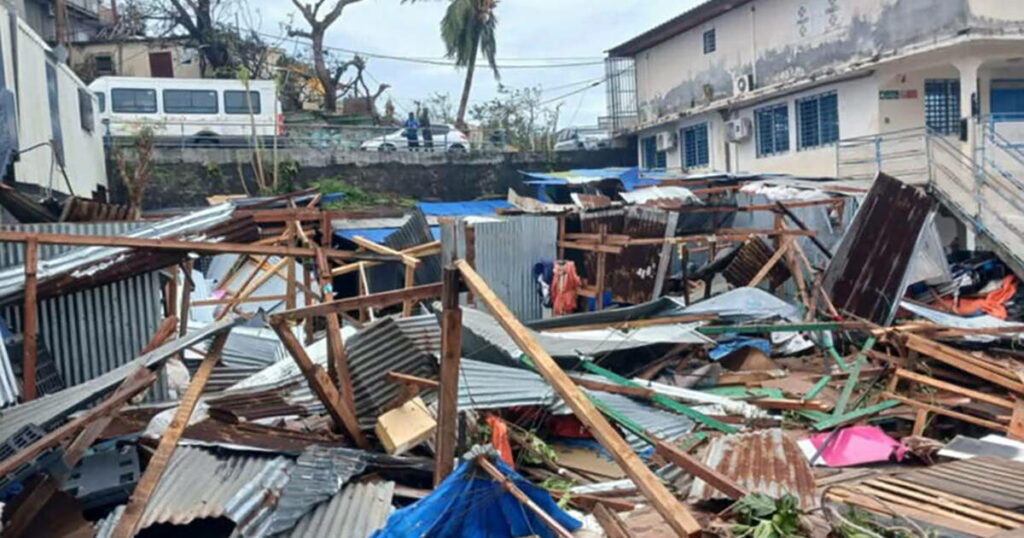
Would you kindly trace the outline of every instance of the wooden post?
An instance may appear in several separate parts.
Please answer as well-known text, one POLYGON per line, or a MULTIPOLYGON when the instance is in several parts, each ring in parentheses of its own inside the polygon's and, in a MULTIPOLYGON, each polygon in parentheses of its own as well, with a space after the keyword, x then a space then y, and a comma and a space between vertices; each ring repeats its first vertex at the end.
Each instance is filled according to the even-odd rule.
MULTIPOLYGON (((404 289, 410 289, 415 287, 415 275, 416 267, 413 265, 405 265, 404 284, 404 289)), ((415 302, 411 300, 406 300, 403 304, 403 317, 410 317, 413 312, 415 302)))
POLYGON ((184 263, 182 286, 182 293, 181 306, 179 310, 179 321, 180 325, 179 332, 179 336, 184 336, 188 330, 188 322, 190 313, 191 293, 193 288, 191 275, 193 267, 193 261, 190 259, 184 263))
MULTIPOLYGON (((286 279, 287 283, 286 292, 286 309, 293 309, 297 306, 296 299, 296 287, 297 277, 295 264, 296 260, 293 256, 286 258, 286 279)), ((301 231, 301 223, 292 223, 291 225, 297 230, 301 231)))
POLYGON ((434 484, 436 488, 452 471, 454 467, 457 420, 458 385, 462 346, 462 312, 459 302, 460 276, 458 270, 452 267, 446 267, 443 274, 442 311, 442 348, 440 370, 440 381, 435 448, 435 465, 434 484))
POLYGON ((685 244, 681 244, 679 245, 682 270, 682 278, 683 292, 684 306, 689 306, 690 302, 689 283, 688 285, 689 275, 688 265, 689 261, 689 247, 685 244))
POLYGON ((230 332, 229 330, 216 336, 179 404, 174 417, 161 437, 158 447, 136 487, 115 529, 111 534, 111 538, 131 538, 134 534, 147 505, 163 474, 194 411, 200 397, 220 357, 230 332))
POLYGON ((337 429, 347 431, 360 448, 368 448, 369 444, 359 426, 354 406, 349 407, 323 368, 313 363, 293 334, 286 320, 282 319, 277 319, 270 324, 278 335, 282 343, 289 352, 303 374, 314 393, 325 406, 337 429))
MULTIPOLYGON (((309 263, 304 262, 303 265, 304 300, 304 307, 312 306, 314 297, 309 291, 312 287, 312 272, 309 263)), ((315 337, 314 317, 308 316, 304 318, 304 327, 306 344, 308 345, 312 343, 315 337)))
MULTIPOLYGON (((600 250, 597 252, 596 289, 595 309, 599 311, 604 308, 604 301, 607 266, 607 253, 600 250)), ((598 245, 604 245, 607 240, 607 225, 603 224, 599 226, 599 234, 598 245)))
POLYGON ((38 255, 38 242, 31 238, 26 244, 24 269, 25 279, 23 339, 23 401, 27 402, 35 399, 37 395, 38 320, 37 277, 38 255))
MULTIPOLYGON (((328 345, 328 372, 329 376, 341 392, 341 397, 345 407, 355 417, 355 404, 350 370, 347 361, 347 357, 341 335, 341 324, 337 312, 329 312, 325 314, 328 345)), ((318 271, 324 302, 328 302, 334 299, 333 284, 333 278, 326 258, 321 251, 316 258, 318 271)), ((361 443, 366 443, 364 437, 361 443)))
POLYGON ((644 463, 623 438, 603 416, 586 395, 582 393, 542 346, 531 336, 529 332, 480 276, 465 260, 459 260, 454 263, 462 274, 463 280, 494 316, 496 320, 530 359, 541 374, 552 386, 594 436, 632 480, 651 504, 662 516, 668 525, 680 536, 695 536, 701 532, 701 526, 688 510, 676 499, 644 463))
POLYGON ((565 260, 565 248, 562 241, 566 241, 566 215, 560 215, 558 218, 558 235, 556 243, 558 246, 558 260, 565 260))
POLYGON ((177 264, 168 269, 171 277, 167 284, 165 292, 165 317, 172 317, 177 318, 177 314, 178 276, 179 271, 177 264))

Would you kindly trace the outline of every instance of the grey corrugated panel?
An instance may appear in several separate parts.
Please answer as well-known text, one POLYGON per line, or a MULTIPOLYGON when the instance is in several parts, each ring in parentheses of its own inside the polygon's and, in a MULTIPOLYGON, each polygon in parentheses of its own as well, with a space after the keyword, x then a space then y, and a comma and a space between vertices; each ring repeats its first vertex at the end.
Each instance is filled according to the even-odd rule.
POLYGON ((410 339, 417 347, 425 352, 435 354, 439 354, 441 350, 441 329, 437 316, 433 314, 427 314, 403 318, 394 318, 396 323, 406 337, 410 339))
POLYGON ((311 446, 300 455, 290 473, 289 481, 281 493, 280 499, 263 525, 259 526, 258 530, 252 525, 246 525, 242 532, 248 536, 262 536, 271 535, 287 531, 295 526, 296 522, 308 514, 318 505, 336 495, 343 485, 366 468, 366 453, 358 450, 319 446, 311 446))
MULTIPOLYGON (((623 395, 583 389, 602 403, 631 420, 639 424, 655 437, 667 441, 675 440, 691 432, 694 428, 694 422, 685 416, 661 410, 623 395)), ((640 451, 648 446, 646 442, 626 430, 625 437, 635 450, 640 451)), ((553 411, 560 414, 568 414, 572 411, 563 403, 554 407, 553 411)))
POLYGON ((362 482, 348 485, 328 502, 319 504, 313 512, 303 517, 291 531, 280 536, 288 538, 319 538, 328 537, 367 538, 375 531, 383 527, 392 511, 392 502, 395 484, 391 482, 362 482))
POLYGON ((86 406, 121 383, 124 379, 140 366, 146 366, 152 369, 171 356, 186 348, 231 328, 244 320, 230 315, 218 323, 209 326, 200 331, 190 332, 184 337, 172 341, 149 353, 89 381, 17 406, 0 411, 0 440, 7 439, 19 429, 28 424, 35 424, 45 429, 53 429, 66 417, 71 413, 86 406))
POLYGON ((234 509, 235 518, 252 511, 243 508, 247 499, 262 499, 262 493, 266 490, 259 485, 282 479, 293 464, 288 458, 249 455, 244 453, 229 453, 221 457, 203 448, 183 446, 176 449, 143 514, 139 524, 140 530, 155 524, 164 523, 183 525, 200 518, 214 518, 228 515, 229 507, 234 509))
MULTIPOLYGON (((9 231, 35 233, 51 233, 81 235, 91 235, 116 236, 127 235, 150 224, 143 221, 116 221, 114 222, 84 223, 46 223, 24 224, 8 224, 0 225, 0 230, 9 231)), ((0 269, 23 264, 25 243, 4 242, 0 244, 0 269)), ((39 258, 43 260, 63 254, 78 247, 72 245, 40 244, 39 249, 39 258)))
POLYGON ((541 262, 552 262, 557 256, 557 244, 558 222, 555 217, 537 216, 520 216, 506 219, 501 222, 481 222, 474 225, 475 235, 475 269, 520 320, 529 321, 541 318, 543 314, 542 300, 535 290, 535 283, 532 272, 534 264, 541 262))
MULTIPOLYGON (((410 213, 406 222, 401 226, 384 241, 384 245, 395 250, 401 250, 434 241, 427 220, 419 209, 415 209, 410 213)), ((392 263, 374 267, 368 270, 369 286, 372 292, 379 292, 402 288, 404 284, 404 265, 392 263)), ((418 285, 440 282, 441 277, 441 265, 438 255, 422 258, 422 262, 416 270, 415 280, 418 285)))
POLYGON ((17 403, 20 392, 17 379, 13 371, 6 348, 1 342, 0 345, 0 407, 5 407, 17 403))
POLYGON ((394 319, 384 318, 366 327, 345 343, 350 370, 357 413, 364 428, 373 428, 383 406, 393 400, 401 388, 387 379, 386 375, 389 370, 432 379, 437 379, 437 362, 434 357, 418 348, 403 332, 394 319))
MULTIPOLYGON (((227 221, 235 210, 232 204, 227 203, 184 215, 152 223, 128 232, 116 233, 114 235, 138 238, 163 238, 197 232, 227 221)), ((88 270, 90 266, 130 249, 111 247, 90 246, 72 248, 50 257, 40 258, 37 274, 41 282, 53 276, 77 270, 88 270)), ((20 292, 24 285, 24 272, 20 262, 0 270, 0 296, 6 297, 20 292)), ((68 233, 75 233, 72 228, 68 233)))

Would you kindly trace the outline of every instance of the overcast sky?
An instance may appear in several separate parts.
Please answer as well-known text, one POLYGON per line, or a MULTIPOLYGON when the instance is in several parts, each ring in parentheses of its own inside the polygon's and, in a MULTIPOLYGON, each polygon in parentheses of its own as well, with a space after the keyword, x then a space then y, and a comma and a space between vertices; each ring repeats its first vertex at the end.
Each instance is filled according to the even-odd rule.
MULTIPOLYGON (((600 62, 606 50, 692 7, 699 0, 501 0, 498 6, 498 58, 509 65, 544 64, 540 59, 569 58, 550 61, 562 64, 600 62)), ((341 19, 328 31, 328 46, 403 57, 442 59, 444 52, 439 33, 439 24, 447 5, 447 0, 423 0, 411 5, 395 0, 363 0, 347 7, 341 19)), ((367 70, 372 79, 391 84, 390 94, 399 112, 411 109, 413 99, 422 99, 435 92, 449 93, 457 101, 464 79, 463 72, 452 67, 375 58, 370 58, 367 70)), ((508 86, 519 87, 541 85, 545 99, 554 99, 585 87, 574 83, 598 80, 604 76, 603 64, 537 69, 503 69, 500 81, 508 86)), ((596 124, 596 117, 605 115, 604 85, 564 98, 559 126, 596 124)), ((248 0, 266 33, 281 34, 280 25, 293 14, 297 23, 302 20, 289 0, 248 0)), ((470 102, 484 100, 494 95, 498 85, 488 68, 477 70, 470 102)), ((295 46, 287 43, 284 47, 290 50, 295 46)))

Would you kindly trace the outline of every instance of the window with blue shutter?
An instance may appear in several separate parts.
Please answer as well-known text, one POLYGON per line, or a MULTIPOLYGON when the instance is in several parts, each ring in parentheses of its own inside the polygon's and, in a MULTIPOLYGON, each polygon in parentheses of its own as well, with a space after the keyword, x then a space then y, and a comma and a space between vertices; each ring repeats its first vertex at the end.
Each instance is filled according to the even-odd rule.
POLYGON ((788 152, 790 148, 789 141, 789 128, 788 107, 787 103, 760 108, 755 111, 757 157, 780 154, 788 152))
POLYGON ((823 146, 834 143, 839 139, 838 95, 834 91, 797 100, 796 105, 798 125, 798 148, 803 149, 823 146))
POLYGON ((665 151, 658 151, 656 137, 652 136, 642 140, 642 161, 643 168, 647 170, 658 169, 665 169, 667 166, 667 155, 665 151))
POLYGON ((687 127, 681 130, 681 135, 683 155, 683 164, 685 168, 693 168, 707 166, 709 165, 709 154, 708 123, 702 123, 687 127))
POLYGON ((958 79, 930 79, 925 81, 924 90, 925 119, 927 127, 937 133, 946 135, 959 133, 960 105, 960 84, 958 79))

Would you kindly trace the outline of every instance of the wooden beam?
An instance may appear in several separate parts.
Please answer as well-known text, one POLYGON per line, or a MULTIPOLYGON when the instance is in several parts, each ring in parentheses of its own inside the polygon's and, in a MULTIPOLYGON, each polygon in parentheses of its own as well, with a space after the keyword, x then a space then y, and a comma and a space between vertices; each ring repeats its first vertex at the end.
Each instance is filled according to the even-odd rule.
POLYGON ((23 338, 23 401, 27 402, 35 399, 37 395, 38 322, 38 280, 37 275, 39 242, 33 239, 26 242, 24 270, 25 280, 23 338))
POLYGON ((230 331, 225 331, 214 338, 204 358, 180 402, 174 417, 161 437, 157 449, 137 484, 117 525, 111 534, 111 538, 131 538, 135 533, 140 520, 173 454, 215 366, 219 361, 230 331))
POLYGON ((789 249, 792 240, 788 238, 784 238, 781 246, 776 250, 765 264, 755 275, 747 285, 749 287, 756 287, 769 273, 786 253, 789 249))
POLYGON ((655 396, 655 392, 651 389, 640 387, 634 387, 617 384, 602 382, 570 375, 570 378, 576 385, 593 390, 626 395, 628 396, 651 399, 655 396))
POLYGON ((915 334, 906 333, 904 337, 907 347, 985 380, 1020 394, 1024 394, 1024 384, 1004 375, 998 370, 961 351, 946 345, 935 342, 915 334))
MULTIPOLYGON (((344 408, 351 411, 352 416, 356 416, 355 409, 354 391, 345 348, 341 336, 341 324, 337 312, 330 312, 325 314, 328 345, 328 374, 341 392, 344 408)), ((329 303, 333 298, 333 280, 328 262, 321 250, 316 258, 317 271, 324 301, 329 303)), ((368 447, 367 441, 361 437, 354 437, 363 449, 368 447)))
POLYGON ((698 459, 683 451, 661 440, 656 440, 655 447, 656 452, 667 460, 696 477, 704 481, 733 500, 738 500, 747 495, 748 491, 731 478, 708 466, 698 459))
POLYGON ((440 382, 430 379, 394 371, 390 371, 386 373, 387 380, 396 383, 414 385, 424 389, 436 389, 440 387, 440 382))
POLYGON ((592 252, 599 252, 618 255, 622 254, 624 250, 623 246, 604 245, 592 243, 588 243, 569 241, 559 241, 558 246, 563 249, 582 250, 592 252))
POLYGON ((357 417, 353 408, 347 407, 337 389, 327 373, 323 368, 313 363, 291 331, 285 320, 275 320, 271 325, 305 377, 312 391, 325 406, 337 429, 347 431, 360 447, 368 447, 369 445, 359 426, 357 417))
POLYGON ((458 411, 458 387, 462 349, 462 311, 459 303, 460 285, 460 273, 455 267, 444 267, 442 290, 442 348, 440 366, 440 385, 437 416, 437 427, 435 431, 435 467, 434 482, 436 488, 452 471, 454 466, 458 411))
MULTIPOLYGON (((404 282, 404 289, 407 290, 415 287, 415 277, 416 267, 412 265, 408 265, 405 267, 404 282)), ((415 302, 412 300, 407 300, 403 302, 403 317, 408 317, 412 316, 415 302)))
MULTIPOLYGON (((296 247, 220 242, 186 241, 171 239, 158 239, 115 236, 104 236, 0 231, 0 242, 19 242, 26 243, 33 238, 40 244, 58 244, 84 246, 99 246, 194 252, 208 254, 238 254, 284 256, 311 258, 315 256, 314 249, 296 247)), ((324 251, 327 258, 346 261, 362 259, 381 262, 389 262, 402 261, 402 258, 375 254, 360 253, 330 249, 324 251)))
POLYGON ((401 258, 404 264, 415 267, 420 263, 419 259, 415 257, 398 251, 372 241, 360 236, 354 236, 352 240, 358 245, 372 252, 401 258))
POLYGON ((831 410, 833 406, 825 401, 808 399, 765 398, 749 399, 750 403, 763 409, 776 410, 807 410, 825 412, 831 410))
POLYGON ((79 417, 68 422, 17 452, 12 456, 0 462, 0 476, 6 476, 37 457, 44 451, 70 436, 95 420, 119 408, 130 399, 147 388, 157 377, 150 371, 148 374, 135 382, 128 390, 114 393, 101 403, 87 411, 79 417))
POLYGON ((546 329, 541 329, 541 332, 552 333, 598 330, 612 328, 610 329, 623 330, 654 326, 685 323, 690 323, 700 321, 711 321, 719 319, 717 314, 693 314, 641 320, 635 320, 615 322, 598 323, 561 327, 546 329))
POLYGON ((461 273, 463 280, 472 291, 486 306, 503 328, 531 360, 539 371, 602 445, 607 450, 672 529, 680 536, 695 536, 701 532, 701 526, 693 516, 668 490, 643 462, 588 398, 575 385, 572 381, 487 284, 465 260, 459 260, 454 263, 461 273))
POLYGON ((407 300, 420 301, 440 297, 442 289, 442 283, 436 283, 413 287, 407 290, 403 289, 337 300, 316 305, 278 313, 270 316, 275 319, 284 319, 291 320, 303 318, 309 316, 323 316, 331 312, 343 312, 354 311, 369 307, 376 308, 382 308, 399 304, 407 300))
POLYGON ((240 299, 234 298, 210 299, 194 301, 190 304, 194 307, 211 306, 233 304, 238 304, 271 301, 285 301, 289 295, 273 295, 271 296, 250 296, 240 299))
POLYGON ((981 426, 998 431, 1006 432, 1008 430, 1007 426, 1000 423, 983 419, 970 415, 954 411, 938 406, 922 402, 900 395, 892 393, 886 393, 883 397, 894 400, 919 410, 925 410, 929 412, 946 416, 981 426))
POLYGON ((553 517, 541 508, 528 496, 521 490, 507 477, 498 470, 488 459, 486 455, 481 455, 476 458, 476 463, 496 481, 500 483, 504 489, 510 493, 538 517, 547 526, 558 536, 562 538, 573 538, 573 534, 560 525, 553 517))
POLYGON ((915 381, 942 390, 968 397, 974 400, 985 402, 1003 408, 1010 409, 1014 409, 1014 401, 986 393, 961 387, 957 385, 927 376, 916 373, 902 368, 897 368, 893 377, 915 381))
MULTIPOLYGON (((437 255, 441 253, 441 245, 440 241, 435 241, 400 250, 400 253, 420 258, 437 255)), ((359 262, 344 265, 333 269, 331 275, 338 276, 353 272, 358 271, 361 263, 367 268, 375 267, 383 264, 379 262, 359 262)))

